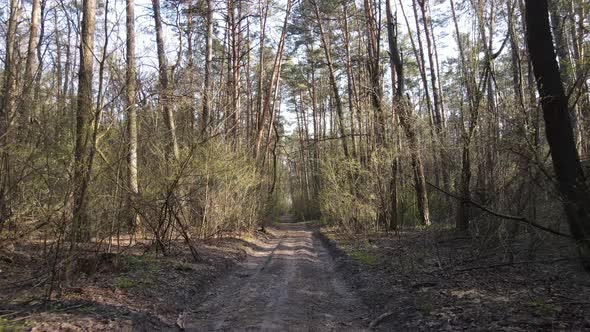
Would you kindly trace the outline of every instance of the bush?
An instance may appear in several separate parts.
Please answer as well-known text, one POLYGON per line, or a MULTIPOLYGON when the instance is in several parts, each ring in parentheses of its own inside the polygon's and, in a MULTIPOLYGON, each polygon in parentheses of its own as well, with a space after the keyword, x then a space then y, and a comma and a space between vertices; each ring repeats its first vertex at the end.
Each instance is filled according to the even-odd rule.
POLYGON ((321 176, 322 182, 322 187, 319 194, 319 203, 322 216, 332 223, 346 232, 355 233, 366 232, 375 228, 376 224, 379 205, 375 189, 376 184, 374 175, 365 168, 361 167, 357 161, 343 159, 339 157, 329 156, 323 163, 321 176))

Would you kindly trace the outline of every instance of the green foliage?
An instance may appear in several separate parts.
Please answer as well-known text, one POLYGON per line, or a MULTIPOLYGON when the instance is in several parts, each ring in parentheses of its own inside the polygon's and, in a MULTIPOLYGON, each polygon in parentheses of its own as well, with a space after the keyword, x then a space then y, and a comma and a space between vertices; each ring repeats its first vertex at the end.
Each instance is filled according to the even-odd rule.
POLYGON ((378 257, 363 249, 358 248, 353 250, 350 254, 350 256, 361 263, 371 267, 376 266, 379 262, 379 261, 378 257))
POLYGON ((127 271, 145 270, 146 271, 156 271, 158 262, 155 257, 148 255, 144 255, 142 256, 124 256, 123 261, 124 269, 127 271))
POLYGON ((339 227, 346 232, 353 233, 364 232, 375 227, 378 210, 378 202, 375 193, 375 177, 373 177, 368 169, 362 168, 357 161, 347 160, 340 157, 328 156, 323 164, 321 176, 323 185, 319 195, 319 201, 322 217, 339 227))
POLYGON ((430 314, 434 309, 434 304, 431 298, 427 296, 421 295, 417 295, 414 299, 416 307, 420 311, 425 314, 430 314))
POLYGON ((124 276, 120 276, 115 279, 115 284, 113 285, 117 288, 122 289, 128 289, 133 287, 136 286, 136 282, 128 277, 124 276))
POLYGON ((28 327, 25 321, 18 321, 16 322, 9 320, 5 318, 0 318, 0 332, 18 332, 27 330, 28 327))
POLYGON ((294 198, 290 211, 295 217, 299 221, 305 221, 310 220, 317 219, 321 216, 320 207, 320 203, 316 200, 310 199, 302 195, 294 198))
POLYGON ((172 265, 175 270, 187 272, 189 271, 193 271, 194 270, 192 265, 188 263, 180 261, 175 261, 172 265))
MULTIPOLYGON (((246 153, 237 151, 228 144, 213 142, 203 147, 192 160, 190 173, 191 177, 187 184, 193 193, 191 200, 198 206, 205 210, 207 223, 202 236, 206 236, 222 229, 247 230, 253 228, 267 211, 269 201, 264 178, 258 172, 255 161, 246 153)), ((270 206, 274 206, 271 201, 270 206)))
POLYGON ((183 225, 196 237, 210 237, 225 231, 243 231, 252 229, 267 213, 277 214, 281 204, 268 194, 267 177, 261 175, 253 158, 249 153, 235 149, 232 145, 220 140, 213 139, 206 143, 182 150, 179 162, 167 168, 165 159, 146 161, 148 165, 140 173, 140 183, 144 183, 141 200, 140 213, 154 229, 165 216, 162 213, 162 206, 173 205, 177 217, 182 219, 183 225), (179 204, 183 204, 183 209, 179 211, 179 204), (172 196, 177 201, 170 201, 172 196))

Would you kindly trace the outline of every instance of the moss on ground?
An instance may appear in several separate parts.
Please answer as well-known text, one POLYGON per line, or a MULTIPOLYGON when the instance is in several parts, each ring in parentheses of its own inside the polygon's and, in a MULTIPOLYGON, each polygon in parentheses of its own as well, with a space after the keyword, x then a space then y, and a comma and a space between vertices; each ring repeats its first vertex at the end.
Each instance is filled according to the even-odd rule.
POLYGON ((356 249, 355 249, 350 252, 350 256, 361 263, 371 267, 376 266, 379 262, 379 261, 378 257, 363 249, 358 248, 356 249))
POLYGON ((26 321, 14 321, 4 318, 0 318, 0 332, 18 332, 27 330, 28 328, 26 321))

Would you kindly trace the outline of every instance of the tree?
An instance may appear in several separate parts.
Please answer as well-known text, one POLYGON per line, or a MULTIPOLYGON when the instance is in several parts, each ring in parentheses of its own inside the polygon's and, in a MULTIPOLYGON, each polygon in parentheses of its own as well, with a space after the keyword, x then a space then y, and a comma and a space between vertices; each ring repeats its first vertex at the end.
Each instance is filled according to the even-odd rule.
POLYGON ((567 98, 565 94, 553 43, 549 21, 548 0, 525 0, 525 9, 527 33, 527 42, 539 93, 545 124, 547 141, 549 145, 559 191, 563 197, 563 205, 566 212, 571 233, 577 242, 577 248, 580 255, 585 269, 590 273, 590 192, 581 165, 575 143, 572 125, 569 116, 567 98))
POLYGON ((211 73, 213 57, 213 0, 207 0, 206 17, 206 33, 205 62, 204 81, 203 104, 203 108, 201 118, 201 134, 206 137, 210 120, 211 98, 211 73))
POLYGON ((335 76, 330 47, 323 25, 322 19, 319 8, 315 0, 310 0, 313 6, 320 32, 320 35, 328 68, 330 83, 332 87, 332 92, 335 100, 339 131, 341 138, 343 153, 346 159, 349 157, 348 149, 344 124, 343 106, 337 82, 335 76))
MULTIPOLYGON (((430 214, 424 169, 422 158, 420 151, 420 143, 417 131, 413 122, 409 101, 404 95, 404 79, 403 64, 397 42, 397 29, 395 21, 391 12, 391 5, 389 0, 386 1, 386 10, 388 26, 388 42, 392 80, 395 79, 395 83, 391 84, 395 87, 394 105, 398 114, 400 124, 408 140, 412 167, 414 177, 415 189, 421 223, 427 225, 431 225, 430 214)), ((392 203, 396 201, 398 197, 392 197, 392 203)), ((395 165, 391 169, 396 169, 395 165)))
POLYGON ((24 80, 25 84, 23 94, 23 100, 22 111, 27 113, 22 115, 23 120, 28 120, 29 117, 34 117, 34 113, 32 109, 34 106, 33 102, 34 92, 33 88, 35 81, 35 77, 37 74, 37 62, 36 64, 39 41, 39 24, 41 8, 40 0, 33 0, 31 15, 31 23, 29 33, 29 38, 26 61, 24 80))
POLYGON ((76 115, 76 132, 74 158, 74 172, 72 182, 74 187, 73 198, 72 243, 89 240, 90 234, 87 211, 87 194, 94 154, 92 146, 93 129, 93 97, 92 90, 94 55, 94 39, 96 11, 96 0, 83 0, 83 12, 80 51, 80 63, 78 81, 78 91, 76 115))
POLYGON ((2 229, 9 219, 11 214, 9 192, 11 185, 11 169, 9 149, 13 135, 11 128, 14 122, 16 97, 17 82, 16 49, 17 49, 16 32, 20 9, 19 0, 11 0, 6 36, 5 40, 6 42, 3 79, 3 92, 0 116, 0 229, 2 229))
POLYGON ((126 213, 128 225, 133 228, 137 223, 137 215, 134 210, 134 202, 139 193, 138 180, 138 162, 137 158, 138 142, 137 113, 135 102, 136 92, 135 35, 135 15, 134 11, 135 7, 134 0, 126 0, 126 29, 127 33, 126 48, 126 97, 127 119, 127 137, 128 141, 127 164, 127 209, 126 213))
POLYGON ((159 0, 152 0, 152 6, 154 14, 154 19, 155 25, 158 63, 159 83, 160 84, 159 91, 159 105, 163 113, 164 121, 166 128, 166 134, 168 137, 168 141, 166 145, 166 155, 168 159, 178 160, 180 155, 176 131, 173 107, 171 104, 171 100, 172 92, 169 83, 169 76, 168 61, 165 52, 165 47, 162 24, 161 9, 159 0))
MULTIPOLYGON (((256 159, 260 158, 261 154, 260 154, 266 120, 271 111, 271 103, 276 97, 275 91, 280 78, 280 71, 282 63, 282 60, 290 13, 292 8, 292 0, 287 0, 286 12, 285 15, 281 34, 274 61, 273 63, 271 75, 268 86, 264 94, 264 100, 262 106, 260 118, 258 122, 258 126, 256 138, 255 153, 256 159)), ((263 42, 264 40, 261 34, 261 55, 263 52, 264 45, 263 42)), ((260 84, 259 94, 262 94, 262 89, 260 84)), ((264 68, 259 68, 262 73, 264 68)), ((261 23, 264 28, 265 24, 261 23)), ((268 11, 267 7, 264 11, 268 11)), ((259 80, 262 81, 262 76, 259 80)))
POLYGON ((373 4, 371 0, 364 0, 365 18, 367 41, 367 68, 370 81, 370 92, 371 100, 376 121, 375 131, 377 144, 382 145, 386 144, 385 135, 385 119, 382 107, 382 100, 383 94, 381 85, 380 62, 380 31, 374 9, 373 4))

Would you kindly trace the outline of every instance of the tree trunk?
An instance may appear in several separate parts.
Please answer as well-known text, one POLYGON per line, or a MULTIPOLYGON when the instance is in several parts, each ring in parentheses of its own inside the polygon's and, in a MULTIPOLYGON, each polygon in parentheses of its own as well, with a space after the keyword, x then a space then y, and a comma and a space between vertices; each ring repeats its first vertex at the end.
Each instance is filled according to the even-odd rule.
POLYGON ((348 102, 351 127, 352 158, 356 160, 357 158, 356 137, 356 133, 354 119, 355 108, 354 105, 355 98, 354 97, 354 80, 351 57, 350 46, 350 34, 348 24, 348 12, 347 10, 348 6, 345 1, 342 2, 343 16, 343 21, 345 50, 346 62, 347 84, 348 102))
POLYGON ((21 113, 23 124, 27 123, 29 119, 35 116, 33 109, 35 106, 33 102, 34 100, 34 92, 33 88, 35 83, 35 77, 37 74, 37 56, 39 41, 39 24, 41 8, 40 0, 33 0, 32 7, 30 28, 24 79, 23 104, 21 113))
POLYGON ((168 158, 179 159, 179 149, 176 134, 176 129, 173 110, 170 105, 171 92, 169 85, 169 79, 167 58, 166 58, 161 16, 160 9, 160 0, 152 0, 152 4, 154 15, 156 34, 157 52, 159 67, 160 99, 160 104, 164 117, 168 138, 167 148, 166 152, 168 158))
POLYGON ((207 23, 206 32, 205 61, 204 82, 203 107, 200 125, 201 123, 201 134, 205 137, 208 133, 208 128, 210 120, 211 100, 211 71, 213 55, 213 0, 207 0, 206 25, 207 23))
POLYGON ((241 30, 241 3, 233 0, 228 0, 228 29, 229 27, 228 35, 230 43, 229 48, 228 73, 231 101, 228 120, 229 124, 229 133, 235 148, 238 141, 240 112, 241 105, 240 104, 240 85, 241 41, 242 37, 241 30))
MULTIPOLYGON (((469 230, 469 222, 470 214, 469 203, 471 195, 470 191, 471 171, 471 159, 470 154, 472 139, 478 125, 479 111, 479 107, 483 94, 479 91, 474 72, 468 69, 465 57, 465 51, 462 42, 453 0, 450 3, 451 10, 459 52, 461 72, 467 94, 469 113, 469 127, 465 129, 465 121, 463 107, 461 107, 461 126, 462 156, 461 175, 459 179, 459 187, 461 196, 461 200, 458 202, 456 218, 456 230, 460 233, 467 233, 469 230)), ((483 81, 487 80, 489 71, 486 71, 483 81)), ((486 55, 488 51, 486 47, 486 55)), ((481 86, 485 86, 481 82, 481 86)))
POLYGON ((385 121, 382 106, 382 94, 380 68, 379 58, 380 54, 380 38, 372 2, 371 0, 364 0, 365 12, 365 18, 367 38, 367 63, 367 67, 370 79, 370 92, 372 104, 376 122, 375 128, 376 134, 376 141, 378 145, 385 145, 385 121))
POLYGON ((343 153, 346 159, 348 159, 349 155, 344 124, 343 108, 337 82, 336 81, 332 60, 329 41, 326 36, 318 6, 315 0, 310 0, 313 5, 320 32, 320 35, 328 68, 330 82, 333 94, 335 100, 339 131, 341 138, 340 138, 342 145, 343 153))
POLYGON ((266 21, 268 13, 268 0, 259 0, 258 3, 260 19, 259 46, 259 61, 257 89, 258 94, 257 99, 256 126, 256 130, 254 140, 254 153, 256 157, 258 157, 259 149, 256 145, 258 144, 259 137, 264 129, 264 123, 262 120, 264 105, 264 91, 263 87, 265 78, 265 58, 264 54, 266 30, 266 21))
MULTIPOLYGON (((426 71, 426 64, 424 54, 424 50, 419 22, 418 13, 416 6, 416 0, 412 0, 412 7, 415 19, 416 32, 416 36, 418 47, 417 51, 416 48, 414 52, 416 56, 421 77, 427 109, 429 117, 433 139, 433 145, 435 144, 434 139, 435 134, 434 127, 437 122, 436 117, 432 109, 432 101, 430 95, 430 88, 428 82, 426 71)), ((408 32, 411 33, 410 28, 408 25, 408 32)), ((414 43, 412 45, 414 48, 416 47, 414 43)))
POLYGON ((256 143, 255 155, 257 159, 260 157, 260 152, 263 138, 264 128, 267 116, 269 115, 271 107, 271 101, 273 98, 273 91, 275 91, 275 86, 278 82, 280 75, 280 68, 282 63, 282 59, 287 31, 289 18, 292 7, 292 0, 287 0, 287 6, 281 34, 273 65, 273 69, 271 75, 269 85, 265 95, 263 108, 262 109, 262 113, 258 125, 256 143))
POLYGON ((96 6, 96 0, 84 0, 80 52, 80 58, 76 120, 76 131, 74 159, 73 192, 73 202, 72 243, 90 240, 90 227, 87 212, 87 193, 93 161, 92 145, 93 111, 93 97, 92 90, 94 55, 94 41, 96 6))
MULTIPOLYGON (((391 12, 391 7, 390 0, 386 0, 388 27, 388 41, 390 61, 392 76, 397 81, 392 84, 395 88, 394 107, 396 107, 399 117, 400 123, 408 140, 412 167, 414 175, 414 179, 419 215, 422 225, 431 225, 429 206, 424 173, 420 150, 421 148, 416 129, 411 118, 410 106, 404 95, 404 78, 403 65, 397 42, 397 30, 395 26, 395 21, 391 12)), ((395 170, 396 166, 392 164, 392 169, 395 170)), ((392 202, 398 198, 392 197, 392 202)), ((395 172, 393 176, 398 176, 395 172)))
POLYGON ((11 187, 11 173, 9 148, 11 143, 12 131, 12 125, 14 120, 15 114, 16 93, 17 83, 16 77, 17 73, 16 64, 16 36, 19 11, 19 0, 10 0, 10 10, 5 40, 6 44, 4 65, 2 103, 0 111, 0 232, 11 217, 10 198, 9 188, 11 187))
MULTIPOLYGON (((392 85, 392 104, 394 104, 403 98, 403 70, 401 63, 401 59, 395 61, 394 59, 399 53, 397 45, 397 21, 392 12, 390 0, 386 0, 386 15, 388 38, 388 42, 390 57, 390 65, 392 85), (396 66, 396 62, 400 64, 400 66, 396 66)), ((390 209, 388 227, 390 229, 397 229, 399 222, 397 217, 398 215, 398 204, 399 200, 398 195, 399 156, 399 151, 395 151, 397 152, 392 161, 391 166, 391 177, 389 185, 390 197, 390 209)), ((392 105, 394 118, 397 119, 396 107, 392 105)), ((394 124, 398 124, 396 120, 394 124)))
POLYGON ((575 144, 572 125, 569 116, 567 98, 564 91, 550 29, 547 0, 525 0, 525 10, 527 30, 527 41, 541 102, 546 129, 546 135, 550 150, 559 190, 564 199, 563 203, 567 215, 571 233, 577 242, 577 249, 582 259, 582 263, 585 269, 590 273, 590 192, 578 156, 575 144))
POLYGON ((126 213, 128 225, 133 229, 137 224, 138 220, 137 215, 134 210, 134 202, 139 194, 138 179, 138 162, 137 157, 138 141, 137 112, 135 104, 136 90, 135 48, 135 16, 134 11, 135 7, 134 0, 126 0, 126 29, 127 33, 126 58, 127 62, 126 71, 126 95, 128 147, 127 156, 127 196, 126 213))
POLYGON ((432 88, 434 112, 434 120, 438 135, 440 136, 443 125, 441 99, 439 95, 439 90, 437 83, 436 67, 433 55, 433 43, 430 28, 430 18, 428 4, 426 0, 416 0, 419 2, 425 34, 427 50, 427 55, 429 63, 430 75, 431 84, 432 88))

